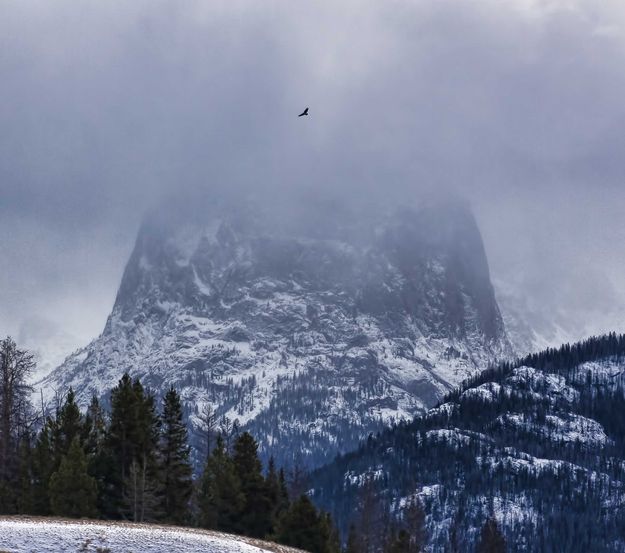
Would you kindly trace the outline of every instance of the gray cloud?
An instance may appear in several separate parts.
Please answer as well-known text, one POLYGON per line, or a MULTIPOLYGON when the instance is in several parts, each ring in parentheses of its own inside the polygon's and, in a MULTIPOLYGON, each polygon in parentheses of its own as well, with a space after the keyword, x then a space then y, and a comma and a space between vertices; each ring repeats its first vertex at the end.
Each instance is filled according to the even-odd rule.
MULTIPOLYGON (((0 21, 0 243, 0 330, 14 332, 34 314, 52 320, 83 340, 101 330, 143 211, 174 191, 194 190, 248 192, 265 195, 342 193, 346 196, 413 198, 427 190, 449 190, 469 197, 479 217, 494 275, 558 309, 570 308, 581 321, 594 305, 622 306, 625 223, 618 208, 624 205, 625 148, 625 10, 620 1, 559 0, 457 1, 238 2, 164 1, 56 2, 3 0, 0 21), (294 116, 308 104, 312 115, 303 121, 294 116)), ((605 322, 595 308, 592 315, 600 327, 605 322)))

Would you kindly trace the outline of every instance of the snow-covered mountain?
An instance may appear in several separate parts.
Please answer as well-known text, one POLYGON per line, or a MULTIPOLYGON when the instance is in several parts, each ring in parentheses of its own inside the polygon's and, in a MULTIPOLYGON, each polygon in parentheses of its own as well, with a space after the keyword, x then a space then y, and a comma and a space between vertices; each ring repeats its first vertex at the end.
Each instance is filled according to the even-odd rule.
POLYGON ((511 264, 499 265, 493 279, 496 297, 503 317, 508 337, 518 356, 579 341, 589 336, 605 334, 611 332, 625 332, 625 296, 608 269, 600 264, 589 264, 575 268, 568 262, 557 268, 547 262, 523 263, 517 262, 511 264))
POLYGON ((343 530, 352 522, 358 524, 358 514, 363 502, 364 482, 372 482, 382 509, 397 517, 416 495, 425 509, 430 551, 473 551, 481 524, 494 515, 507 538, 509 552, 619 552, 625 550, 625 426, 622 414, 625 407, 625 336, 611 335, 530 356, 485 372, 448 396, 446 401, 409 424, 400 425, 367 442, 362 448, 319 470, 313 477, 313 496, 320 505, 332 511, 343 530))
POLYGON ((100 337, 73 355, 41 383, 48 393, 73 387, 84 404, 94 395, 106 395, 126 370, 159 394, 172 384, 180 390, 194 424, 198 424, 197 415, 207 402, 263 439, 263 454, 273 454, 282 462, 319 463, 355 446, 364 435, 398 419, 410 418, 436 402, 449 389, 486 364, 512 354, 490 280, 488 266, 478 228, 468 208, 460 204, 432 204, 414 208, 361 210, 338 205, 309 205, 298 211, 249 204, 214 203, 180 215, 176 209, 161 209, 146 218, 126 267, 113 310, 100 337))
POLYGON ((49 374, 65 360, 76 348, 78 342, 77 338, 61 330, 58 325, 41 317, 31 317, 22 324, 18 336, 18 342, 20 346, 34 353, 37 365, 34 373, 30 375, 30 381, 37 382, 49 374))

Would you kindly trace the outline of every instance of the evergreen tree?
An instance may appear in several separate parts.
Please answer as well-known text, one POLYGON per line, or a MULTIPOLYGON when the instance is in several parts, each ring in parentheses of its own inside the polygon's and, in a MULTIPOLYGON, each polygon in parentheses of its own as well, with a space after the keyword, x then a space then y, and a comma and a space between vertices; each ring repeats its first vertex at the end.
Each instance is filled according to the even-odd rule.
POLYGON ((69 517, 96 517, 96 482, 87 472, 87 460, 78 438, 75 437, 67 453, 61 461, 59 469, 51 476, 49 489, 52 514, 69 517))
POLYGON ((241 491, 241 485, 232 460, 226 450, 224 441, 220 434, 204 469, 198 496, 199 518, 200 527, 215 529, 228 532, 236 532, 239 528, 239 517, 244 505, 245 498, 241 491))
POLYGON ((279 543, 300 548, 312 553, 338 553, 340 550, 329 519, 323 514, 319 514, 307 495, 302 495, 285 513, 281 519, 277 536, 279 543))
POLYGON ((233 459, 236 473, 241 484, 241 488, 244 498, 244 502, 239 521, 239 531, 250 536, 262 538, 271 531, 271 523, 272 507, 266 484, 262 474, 262 466, 257 453, 258 445, 249 432, 244 432, 237 439, 234 446, 234 454, 233 459))
POLYGON ((94 455, 99 451, 103 449, 105 445, 107 426, 106 416, 96 395, 94 395, 88 408, 86 413, 84 426, 85 444, 85 448, 88 453, 94 455))
POLYGON ((332 519, 330 513, 322 512, 320 514, 319 529, 321 536, 327 545, 326 550, 330 553, 341 553, 341 541, 339 531, 332 519))
POLYGON ((57 413, 54 449, 60 464, 60 458, 68 453, 70 447, 76 437, 80 437, 82 440, 83 424, 82 416, 75 398, 75 393, 71 387, 68 392, 62 407, 57 413))
POLYGON ((39 515, 49 515, 50 511, 49 488, 50 478, 54 470, 54 457, 50 440, 50 421, 47 421, 37 437, 34 448, 33 457, 33 472, 32 476, 33 498, 33 509, 32 514, 39 515))
POLYGON ((162 435, 160 447, 161 459, 161 475, 163 482, 163 498, 162 509, 165 519, 174 523, 181 524, 188 522, 189 512, 189 502, 192 491, 192 470, 189 459, 190 453, 188 442, 187 429, 183 421, 182 408, 179 395, 172 386, 165 396, 162 420, 162 435))
POLYGON ((459 517, 457 514, 451 525, 449 532, 449 542, 445 550, 446 553, 460 553, 459 535, 460 525, 459 517))
POLYGON ((284 470, 283 468, 280 468, 278 478, 280 492, 279 497, 279 501, 280 505, 284 508, 288 508, 290 502, 290 498, 284 470))
POLYGON ((506 541, 503 535, 499 529, 495 518, 491 515, 486 521, 481 531, 476 553, 505 553, 507 549, 506 541))
POLYGON ((157 486, 158 478, 157 453, 160 422, 156 414, 153 396, 146 393, 138 380, 132 380, 126 373, 111 392, 111 420, 105 442, 106 454, 110 459, 111 469, 107 477, 103 501, 107 516, 117 518, 124 512, 134 520, 141 521, 146 517, 153 519, 157 514, 153 507, 154 503, 149 496, 161 494, 157 486), (135 501, 134 494, 146 494, 145 498, 140 497, 135 501))
POLYGON ((361 553, 362 552, 360 541, 355 525, 351 524, 349 528, 348 537, 346 545, 345 553, 361 553))
POLYGON ((280 499, 280 484, 278 474, 275 467, 275 462, 273 456, 271 456, 268 463, 266 482, 267 489, 272 505, 277 505, 280 499))
POLYGON ((109 451, 106 447, 107 425, 106 417, 104 412, 97 397, 93 396, 85 417, 84 430, 84 447, 89 461, 88 468, 89 474, 95 478, 97 485, 98 493, 97 506, 100 513, 107 513, 107 508, 106 499, 110 492, 109 485, 114 478, 111 476, 113 467, 113 462, 109 451))
POLYGON ((411 538, 409 534, 405 529, 401 529, 399 532, 392 531, 390 535, 389 543, 385 549, 385 553, 413 553, 414 550, 411 543, 411 538))
POLYGON ((33 449, 31 445, 31 439, 24 438, 21 442, 20 447, 18 464, 19 468, 18 479, 19 477, 19 483, 17 501, 17 512, 23 514, 34 512, 35 502, 33 480, 33 472, 34 464, 33 449))
POLYGON ((361 549, 361 553, 375 553, 383 548, 386 538, 385 534, 386 518, 386 512, 379 495, 375 479, 370 474, 366 479, 360 491, 360 497, 357 522, 357 530, 361 549))
MULTIPOLYGON (((413 498, 403 513, 404 533, 408 538, 409 548, 407 551, 410 553, 419 553, 424 551, 427 538, 425 523, 425 513, 421 504, 418 499, 413 498)), ((403 535, 401 530, 398 537, 403 535)))
POLYGON ((131 379, 128 374, 124 374, 115 388, 111 391, 111 418, 105 442, 105 447, 111 461, 110 470, 106 476, 105 495, 102 500, 106 516, 112 518, 119 518, 124 492, 124 486, 129 474, 132 462, 137 453, 136 442, 136 407, 137 399, 134 392, 131 379))
POLYGON ((275 528, 277 522, 282 514, 289 506, 288 494, 286 490, 286 483, 284 477, 284 472, 282 469, 277 473, 274 460, 272 456, 269 460, 266 481, 266 486, 270 503, 272 506, 272 527, 275 528))

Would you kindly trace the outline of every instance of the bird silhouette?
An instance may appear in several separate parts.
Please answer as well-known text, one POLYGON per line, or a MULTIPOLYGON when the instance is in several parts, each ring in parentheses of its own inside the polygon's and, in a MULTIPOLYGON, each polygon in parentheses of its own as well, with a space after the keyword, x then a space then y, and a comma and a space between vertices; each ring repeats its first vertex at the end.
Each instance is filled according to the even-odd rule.
POLYGON ((308 114, 309 109, 307 106, 304 111, 300 114, 299 113, 298 117, 304 116, 307 116, 308 114))

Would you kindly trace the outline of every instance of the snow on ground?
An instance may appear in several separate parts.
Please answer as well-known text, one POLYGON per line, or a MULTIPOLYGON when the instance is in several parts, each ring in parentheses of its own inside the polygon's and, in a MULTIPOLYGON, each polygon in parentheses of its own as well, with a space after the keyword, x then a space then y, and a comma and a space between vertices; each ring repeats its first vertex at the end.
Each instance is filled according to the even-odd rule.
POLYGON ((230 535, 196 529, 139 524, 92 521, 73 521, 58 519, 11 517, 0 518, 0 552, 19 553, 149 553, 205 553, 298 553, 295 549, 230 535))

